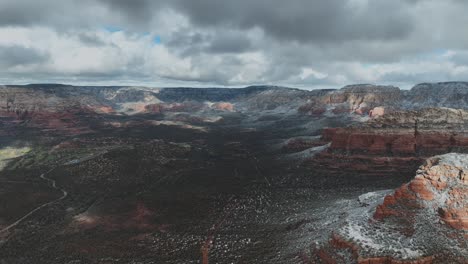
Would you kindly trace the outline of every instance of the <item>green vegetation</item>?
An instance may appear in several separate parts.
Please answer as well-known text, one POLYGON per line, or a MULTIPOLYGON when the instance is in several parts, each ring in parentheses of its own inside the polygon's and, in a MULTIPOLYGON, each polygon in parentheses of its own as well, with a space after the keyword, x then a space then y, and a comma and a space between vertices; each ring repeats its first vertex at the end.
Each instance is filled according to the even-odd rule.
POLYGON ((3 170, 10 160, 19 157, 23 156, 32 150, 31 149, 30 147, 23 147, 19 148, 11 147, 8 147, 0 149, 0 170, 3 170))

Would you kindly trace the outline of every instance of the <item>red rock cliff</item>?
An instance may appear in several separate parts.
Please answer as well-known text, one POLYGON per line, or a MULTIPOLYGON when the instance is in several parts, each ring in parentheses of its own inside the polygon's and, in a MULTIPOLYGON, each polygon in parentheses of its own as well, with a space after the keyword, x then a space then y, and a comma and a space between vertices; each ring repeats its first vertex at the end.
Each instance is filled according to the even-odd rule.
POLYGON ((373 218, 380 219, 391 217, 407 218, 410 215, 418 213, 418 209, 429 210, 438 215, 443 222, 454 229, 468 230, 468 155, 458 154, 449 154, 428 159, 422 167, 418 170, 417 175, 411 182, 402 186, 392 194, 385 197, 384 203, 378 206, 373 218))
POLYGON ((337 172, 343 171, 361 173, 380 174, 400 172, 405 173, 411 173, 428 157, 455 151, 460 152, 468 152, 468 131, 464 124, 468 124, 468 111, 440 108, 414 111, 395 112, 378 118, 357 126, 341 128, 328 128, 323 130, 322 140, 331 143, 329 148, 315 157, 311 162, 318 168, 330 169, 337 172))

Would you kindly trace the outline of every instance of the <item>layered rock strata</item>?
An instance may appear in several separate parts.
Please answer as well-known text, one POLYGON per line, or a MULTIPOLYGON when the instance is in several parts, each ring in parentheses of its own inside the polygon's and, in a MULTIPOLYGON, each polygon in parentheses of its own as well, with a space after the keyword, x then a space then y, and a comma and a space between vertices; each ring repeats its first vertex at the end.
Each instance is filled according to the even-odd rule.
POLYGON ((468 152, 468 111, 445 108, 431 108, 414 111, 403 111, 391 113, 359 125, 342 128, 329 128, 323 130, 322 140, 331 142, 330 147, 315 158, 312 162, 319 168, 329 168, 338 172, 344 170, 348 172, 384 174, 397 172, 410 173, 425 159, 431 156, 455 151, 460 152, 468 152))
POLYGON ((400 218, 407 218, 412 215, 417 214, 420 209, 431 210, 433 214, 437 214, 442 222, 455 229, 468 231, 468 155, 456 154, 447 154, 447 155, 430 158, 419 169, 415 178, 410 182, 402 186, 392 194, 385 197, 384 203, 378 206, 373 218, 380 220, 393 217, 400 218))
POLYGON ((371 193, 363 195, 359 198, 365 201, 364 207, 349 210, 348 216, 342 227, 332 234, 328 243, 314 250, 316 261, 320 263, 396 264, 468 263, 468 154, 451 153, 429 158, 424 163, 417 171, 415 177, 408 183, 403 185, 391 193, 371 193))

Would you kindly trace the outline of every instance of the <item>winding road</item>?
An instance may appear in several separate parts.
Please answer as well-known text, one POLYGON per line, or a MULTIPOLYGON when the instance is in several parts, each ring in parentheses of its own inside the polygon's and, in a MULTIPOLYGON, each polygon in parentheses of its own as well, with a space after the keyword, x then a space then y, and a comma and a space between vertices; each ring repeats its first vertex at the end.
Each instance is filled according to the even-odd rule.
MULTIPOLYGON (((18 225, 30 216, 41 209, 55 203, 64 199, 68 196, 68 192, 61 188, 57 187, 56 181, 45 176, 61 165, 60 165, 59 165, 42 174, 41 173, 40 178, 47 182, 51 187, 62 192, 62 196, 52 201, 43 204, 37 207, 13 223, 6 227, 0 230, 0 235, 10 230, 18 225)), ((79 159, 72 160, 64 163, 62 165, 68 165, 80 163, 94 158, 102 155, 108 152, 108 150, 104 150, 104 151, 79 159)))
POLYGON ((40 175, 40 178, 46 181, 53 188, 62 192, 62 196, 57 199, 54 200, 43 204, 37 207, 29 212, 25 215, 8 226, 0 230, 0 234, 2 234, 17 226, 30 216, 41 209, 55 203, 64 199, 68 196, 68 194, 66 190, 60 188, 56 186, 56 181, 46 177, 45 175, 46 175, 55 169, 56 168, 53 168, 48 171, 40 175))

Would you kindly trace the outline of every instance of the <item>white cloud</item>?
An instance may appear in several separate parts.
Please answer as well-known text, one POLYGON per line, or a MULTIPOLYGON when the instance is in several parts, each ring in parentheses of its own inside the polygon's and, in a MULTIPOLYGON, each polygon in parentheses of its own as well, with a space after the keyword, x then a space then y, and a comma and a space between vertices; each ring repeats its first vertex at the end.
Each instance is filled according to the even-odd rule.
POLYGON ((351 83, 379 83, 400 85, 405 87, 424 81, 468 80, 468 37, 463 26, 468 23, 466 2, 453 0, 443 1, 430 0, 420 1, 398 0, 394 2, 359 0, 338 0, 320 3, 311 3, 300 0, 292 4, 266 5, 262 0, 251 6, 247 0, 216 6, 209 0, 204 2, 211 10, 200 4, 190 3, 191 10, 179 4, 184 1, 140 1, 130 4, 126 1, 87 0, 68 3, 47 0, 39 4, 24 0, 13 1, 0 0, 0 7, 10 10, 8 14, 0 10, 0 81, 9 83, 24 82, 45 82, 60 81, 79 84, 87 83, 165 85, 211 86, 216 85, 243 85, 264 83, 315 88, 339 87, 351 83), (316 7, 327 13, 337 15, 336 19, 321 18, 319 10, 309 11, 306 7, 316 7), (109 25, 123 30, 115 32, 105 30, 109 25), (405 18, 401 24, 393 25, 396 18, 405 18), (154 44, 155 36, 161 37, 161 44, 154 44), (396 10, 386 11, 391 8, 405 8, 405 12, 396 10), (231 10, 232 18, 222 15, 231 10), (378 21, 377 25, 370 25, 373 21, 378 21))

